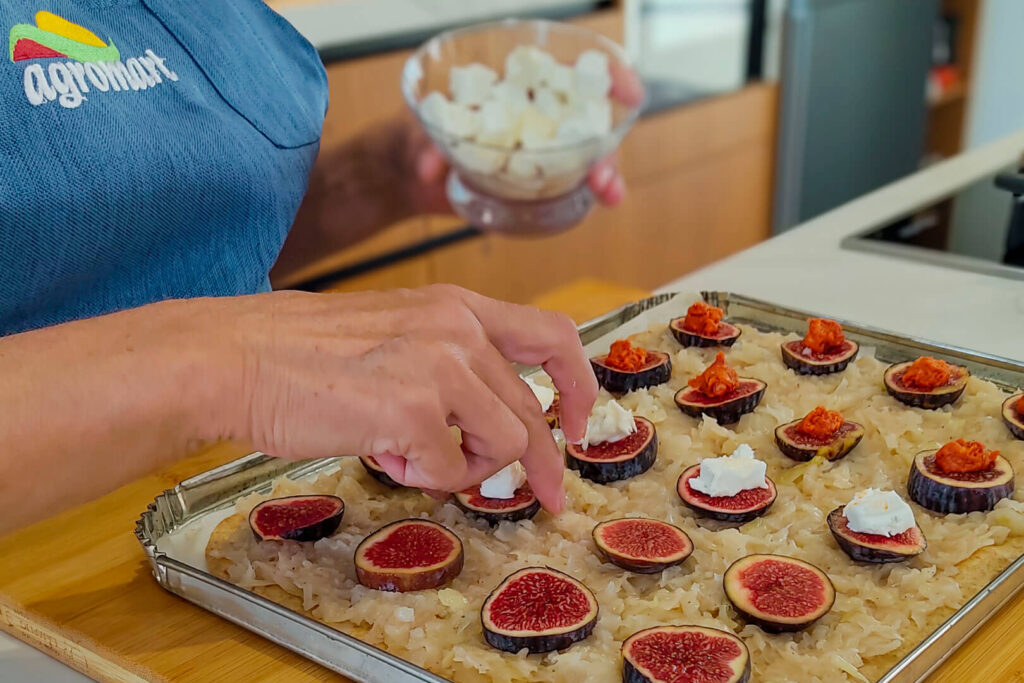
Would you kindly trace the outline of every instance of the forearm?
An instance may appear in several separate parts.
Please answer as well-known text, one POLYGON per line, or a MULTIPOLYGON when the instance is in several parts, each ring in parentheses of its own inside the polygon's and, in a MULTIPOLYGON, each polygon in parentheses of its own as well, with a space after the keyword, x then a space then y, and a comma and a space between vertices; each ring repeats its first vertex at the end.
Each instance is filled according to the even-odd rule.
POLYGON ((359 135, 322 150, 311 175, 309 187, 292 228, 272 273, 273 280, 285 278, 319 259, 362 240, 380 230, 412 215, 411 201, 407 194, 408 179, 413 174, 414 146, 408 138, 411 130, 404 120, 397 118, 369 128, 359 135))
POLYGON ((197 302, 167 302, 120 313, 0 338, 0 479, 0 533, 43 517, 47 513, 92 499, 186 453, 198 440, 218 437, 218 405, 224 405, 226 397, 216 396, 227 383, 220 379, 232 370, 210 361, 210 339, 203 339, 201 318, 222 309, 197 302))

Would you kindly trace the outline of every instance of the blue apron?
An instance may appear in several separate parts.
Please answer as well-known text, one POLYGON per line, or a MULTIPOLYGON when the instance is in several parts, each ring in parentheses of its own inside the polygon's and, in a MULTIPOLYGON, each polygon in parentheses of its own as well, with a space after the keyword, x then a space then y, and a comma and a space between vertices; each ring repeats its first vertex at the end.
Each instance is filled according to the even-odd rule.
POLYGON ((261 0, 4 0, 0 5, 0 30, 8 31, 8 51, 0 57, 0 335, 101 314, 169 298, 234 295, 268 290, 268 275, 301 202, 317 152, 327 101, 326 75, 314 48, 261 0))

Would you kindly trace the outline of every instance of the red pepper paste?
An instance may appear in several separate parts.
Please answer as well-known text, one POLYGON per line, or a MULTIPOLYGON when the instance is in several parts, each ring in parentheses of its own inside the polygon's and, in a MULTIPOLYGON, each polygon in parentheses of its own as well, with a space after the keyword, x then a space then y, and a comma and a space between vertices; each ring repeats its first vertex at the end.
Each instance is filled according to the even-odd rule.
POLYGON ((819 318, 811 318, 808 322, 808 330, 802 342, 804 346, 816 353, 824 353, 843 345, 846 340, 840 324, 831 320, 819 318))
POLYGON ((822 439, 834 436, 844 424, 845 420, 840 412, 828 410, 822 406, 817 406, 801 420, 798 426, 798 431, 809 436, 822 439))
POLYGON ((963 473, 984 471, 990 469, 995 462, 1000 451, 988 451, 981 442, 975 441, 967 442, 961 438, 943 445, 935 454, 935 462, 939 469, 946 472, 954 472, 963 473))
POLYGON ((1024 396, 1023 394, 1017 402, 1015 407, 1018 414, 1024 416, 1024 396))
POLYGON ((614 369, 631 372, 635 372, 640 370, 645 366, 647 357, 647 351, 641 347, 634 347, 629 340, 619 340, 612 343, 610 350, 604 362, 608 366, 614 369))
POLYGON ((739 380, 736 371, 727 364, 723 353, 719 351, 713 363, 706 368, 701 374, 688 381, 689 386, 710 397, 716 398, 724 396, 738 388, 739 380))
POLYGON ((696 302, 688 308, 683 324, 684 329, 699 335, 709 336, 717 333, 723 316, 723 310, 703 302, 696 302))
POLYGON ((909 387, 917 390, 930 391, 949 382, 952 372, 951 366, 945 361, 928 356, 922 356, 913 362, 902 375, 901 381, 909 387))

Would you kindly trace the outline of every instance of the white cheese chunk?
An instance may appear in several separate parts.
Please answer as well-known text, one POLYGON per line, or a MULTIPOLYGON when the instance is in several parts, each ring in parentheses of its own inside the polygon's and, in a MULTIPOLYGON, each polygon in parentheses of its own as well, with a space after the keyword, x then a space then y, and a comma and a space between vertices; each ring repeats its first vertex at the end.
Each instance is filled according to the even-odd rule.
POLYGON ((512 499, 515 495, 515 491, 526 482, 525 468, 518 462, 513 462, 484 481, 480 485, 480 495, 486 498, 497 499, 512 499))
POLYGON ((545 51, 534 46, 521 45, 513 49, 506 58, 505 67, 505 76, 506 80, 526 88, 530 88, 541 85, 545 77, 556 63, 554 57, 545 51))
POLYGON ((497 80, 497 75, 495 71, 479 63, 473 63, 462 67, 452 67, 449 73, 449 85, 453 100, 457 103, 467 105, 478 105, 484 102, 491 93, 492 87, 497 80))
POLYGON ((488 100, 482 104, 479 111, 480 117, 480 127, 476 138, 478 142, 488 145, 511 149, 515 146, 519 133, 519 118, 508 104, 499 100, 488 100))
POLYGON ((523 379, 535 395, 543 411, 547 411, 551 406, 554 400, 555 394, 554 390, 546 386, 538 384, 530 377, 524 377, 523 379))
POLYGON ((470 171, 487 175, 493 174, 504 166, 508 158, 508 153, 502 150, 482 147, 471 142, 455 145, 450 151, 456 162, 470 171))
POLYGON ((524 110, 520 119, 519 138, 525 146, 536 146, 554 138, 557 128, 557 122, 544 114, 536 107, 531 105, 524 110))
POLYGON ((636 432, 636 423, 631 411, 625 408, 614 399, 601 406, 595 407, 589 415, 586 433, 581 445, 584 450, 592 445, 610 442, 616 442, 636 432))
POLYGON ((871 488, 858 492, 854 497, 843 509, 849 529, 855 532, 892 537, 904 532, 916 524, 912 509, 895 491, 886 491, 871 488))
POLYGON ((573 67, 556 62, 552 64, 548 72, 543 75, 543 84, 552 91, 567 96, 573 93, 575 89, 575 71, 573 67))
POLYGON ((563 118, 565 113, 565 100, 551 88, 545 87, 541 87, 534 90, 533 105, 543 115, 557 122, 563 118))
POLYGON ((741 444, 730 456, 701 459, 699 475, 689 480, 690 488, 713 497, 727 497, 734 496, 745 490, 761 488, 768 488, 766 477, 766 463, 756 458, 753 450, 748 444, 741 444))
POLYGON ((585 98, 604 98, 608 96, 612 83, 608 56, 600 50, 593 49, 585 51, 579 55, 574 68, 575 84, 574 93, 580 97, 585 98))

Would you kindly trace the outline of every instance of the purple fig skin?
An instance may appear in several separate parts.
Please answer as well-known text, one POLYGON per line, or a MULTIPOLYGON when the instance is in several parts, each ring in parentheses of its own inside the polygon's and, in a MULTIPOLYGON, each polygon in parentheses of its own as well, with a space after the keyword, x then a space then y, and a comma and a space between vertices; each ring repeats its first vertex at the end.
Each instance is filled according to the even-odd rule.
POLYGON ((659 573, 672 566, 680 564, 686 560, 693 552, 693 543, 687 534, 673 525, 655 520, 648 520, 654 523, 670 527, 679 537, 685 541, 685 548, 674 557, 663 559, 642 559, 621 554, 607 544, 602 536, 601 531, 609 526, 619 522, 629 521, 628 517, 599 523, 592 532, 592 536, 599 554, 606 561, 634 573, 649 574, 659 573))
POLYGON ((377 464, 368 457, 359 457, 360 462, 369 475, 379 483, 390 488, 408 488, 394 480, 377 464))
POLYGON ((857 356, 859 352, 859 344, 848 339, 845 343, 851 346, 843 352, 829 355, 834 357, 827 360, 817 360, 802 355, 799 349, 803 343, 799 341, 784 342, 781 346, 782 359, 785 365, 799 374, 810 375, 825 375, 843 371, 857 356))
POLYGON ((766 514, 777 499, 777 490, 773 481, 766 477, 769 486, 770 496, 764 504, 757 508, 741 511, 731 511, 725 508, 716 508, 710 507, 692 497, 689 492, 686 483, 698 469, 700 465, 695 465, 685 469, 677 481, 677 493, 684 504, 699 516, 705 518, 737 525, 746 523, 766 514))
POLYGON ((919 453, 912 463, 908 480, 908 496, 923 507, 941 514, 958 514, 979 511, 991 511, 1000 500, 1012 496, 1015 488, 1014 473, 1010 463, 999 455, 993 468, 1000 476, 984 474, 944 474, 924 471, 930 458, 936 451, 932 450, 919 453), (983 482, 991 476, 991 484, 971 486, 970 479, 983 482))
POLYGON ((800 419, 777 426, 774 433, 776 443, 782 453, 791 459, 800 462, 807 462, 816 456, 820 456, 829 461, 835 461, 841 459, 850 453, 861 441, 865 432, 863 427, 857 423, 849 421, 845 421, 841 431, 830 443, 823 445, 810 445, 804 446, 793 441, 787 433, 790 428, 800 423, 800 419))
POLYGON ((1004 422, 1011 433, 1017 439, 1024 440, 1024 416, 1018 411, 1016 407, 1024 393, 1018 393, 1005 400, 1002 406, 1002 414, 1004 422))
POLYGON ((660 676, 656 673, 652 674, 654 678, 649 677, 640 670, 644 665, 635 661, 636 657, 632 652, 632 646, 640 639, 655 632, 695 632, 707 635, 710 638, 719 638, 732 640, 739 646, 744 664, 739 673, 727 679, 716 680, 711 683, 749 683, 751 675, 751 663, 749 651, 741 639, 730 633, 716 629, 691 626, 661 626, 643 630, 632 635, 622 645, 623 667, 623 683, 659 683, 665 680, 670 680, 673 672, 660 676))
POLYGON ((493 526, 498 525, 501 521, 516 522, 532 518, 540 511, 541 505, 534 495, 531 500, 515 507, 505 508, 493 508, 480 507, 472 504, 470 496, 463 493, 455 493, 452 498, 456 506, 475 518, 481 519, 493 526))
POLYGON ((672 365, 670 356, 666 353, 654 351, 647 352, 656 355, 660 358, 659 363, 635 372, 618 370, 603 364, 604 356, 590 359, 596 377, 600 385, 612 394, 622 395, 635 390, 666 383, 671 378, 672 365))
POLYGON ((722 425, 734 424, 739 421, 742 416, 753 411, 762 399, 767 388, 767 384, 758 380, 741 377, 739 382, 754 382, 758 385, 757 389, 734 398, 717 403, 698 403, 687 399, 689 392, 697 391, 688 386, 682 388, 674 395, 674 401, 679 409, 685 414, 691 417, 698 418, 704 415, 715 418, 718 423, 722 425))
POLYGON ((604 484, 637 476, 649 470, 656 460, 658 449, 658 437, 654 424, 642 417, 634 417, 638 424, 644 424, 650 431, 651 436, 630 459, 611 461, 585 458, 586 451, 575 444, 566 444, 565 454, 568 467, 579 472, 580 476, 596 483, 604 484))
POLYGON ((706 336, 687 331, 683 326, 684 317, 673 319, 669 325, 669 329, 675 339, 684 347, 708 348, 717 346, 730 347, 734 345, 743 332, 737 327, 729 323, 723 322, 719 326, 723 328, 718 335, 706 336), (721 332, 727 333, 723 336, 721 332))
POLYGON ((728 600, 740 617, 769 633, 778 633, 793 632, 805 629, 827 614, 835 603, 835 588, 828 576, 823 570, 811 564, 788 557, 776 555, 753 555, 738 559, 727 569, 723 579, 723 586, 728 600), (774 620, 767 616, 754 613, 744 605, 738 590, 733 588, 733 582, 738 581, 734 574, 737 566, 769 559, 782 561, 811 570, 820 576, 826 587, 826 602, 814 612, 798 621, 787 622, 774 620))
POLYGON ((577 642, 584 640, 591 635, 596 625, 599 613, 598 604, 592 592, 582 583, 563 573, 548 567, 529 567, 517 571, 504 578, 485 600, 481 608, 481 622, 485 640, 491 646, 502 651, 515 653, 525 648, 530 654, 543 653, 565 649, 577 642), (498 631, 489 619, 492 600, 503 590, 510 585, 520 576, 536 572, 549 573, 568 580, 587 595, 588 601, 593 606, 591 611, 581 617, 578 626, 565 632, 557 633, 538 633, 534 635, 513 635, 498 631))
POLYGON ((902 545, 899 549, 888 549, 876 548, 865 545, 845 532, 846 524, 839 518, 844 516, 844 505, 834 510, 828 515, 827 522, 833 536, 842 550, 854 561, 877 564, 906 561, 924 552, 927 547, 927 542, 921 530, 915 525, 915 535, 920 536, 920 543, 902 545))
POLYGON ((883 380, 887 393, 900 402, 913 407, 934 410, 956 402, 960 397, 966 387, 970 374, 966 367, 953 365, 954 371, 960 373, 959 378, 951 385, 944 387, 940 387, 930 392, 915 391, 904 386, 896 376, 913 362, 909 361, 891 365, 884 373, 883 380))
POLYGON ((344 501, 339 497, 326 495, 320 496, 304 495, 271 499, 264 501, 253 508, 248 519, 252 531, 257 541, 281 541, 288 540, 302 542, 313 542, 334 534, 340 526, 345 509, 344 501), (314 499, 328 499, 335 503, 337 509, 334 513, 315 522, 296 528, 286 530, 278 534, 268 534, 259 530, 259 512, 271 506, 285 504, 289 501, 308 500, 314 499))

